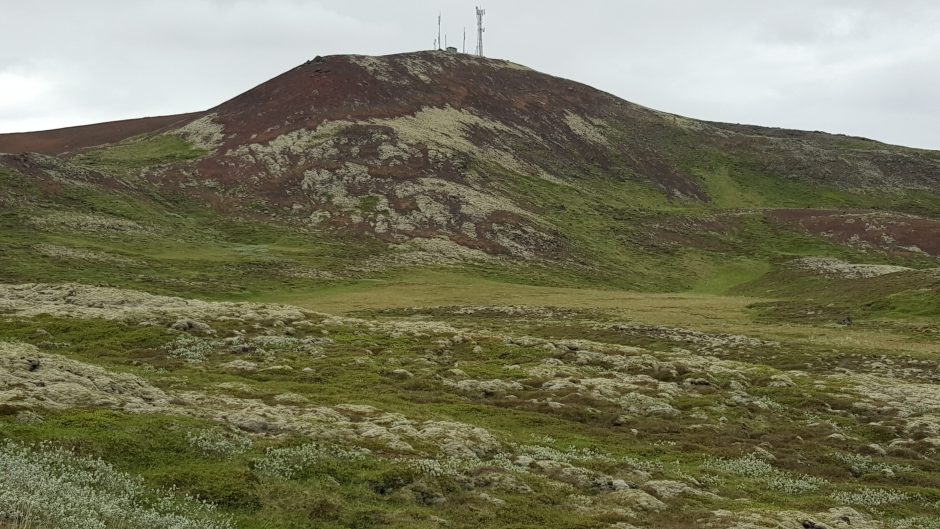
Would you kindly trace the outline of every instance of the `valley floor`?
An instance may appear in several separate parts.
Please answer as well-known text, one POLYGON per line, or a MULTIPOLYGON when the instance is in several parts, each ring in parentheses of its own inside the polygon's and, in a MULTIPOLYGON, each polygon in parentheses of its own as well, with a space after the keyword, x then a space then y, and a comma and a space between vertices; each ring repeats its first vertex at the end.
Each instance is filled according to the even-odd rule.
POLYGON ((656 294, 512 285, 450 272, 429 272, 311 290, 254 295, 251 302, 199 301, 75 283, 0 285, 0 512, 0 519, 12 527, 244 528, 365 527, 803 528, 807 527, 940 528, 940 411, 937 326, 928 321, 873 319, 858 322, 804 321, 766 309, 775 299, 711 294, 656 294))

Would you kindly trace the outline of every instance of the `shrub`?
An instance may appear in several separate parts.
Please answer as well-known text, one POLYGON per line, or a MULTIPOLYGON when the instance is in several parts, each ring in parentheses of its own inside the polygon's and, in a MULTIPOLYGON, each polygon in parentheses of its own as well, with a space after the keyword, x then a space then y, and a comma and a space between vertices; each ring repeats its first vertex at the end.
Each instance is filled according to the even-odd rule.
POLYGON ((190 363, 200 363, 206 361, 208 357, 214 350, 214 345, 212 341, 189 335, 180 335, 176 339, 165 346, 165 348, 168 352, 170 357, 182 359, 190 363))
POLYGON ((323 459, 359 460, 365 458, 371 451, 360 448, 349 448, 337 446, 325 446, 314 443, 309 443, 300 446, 268 449, 264 457, 255 461, 254 469, 258 476, 285 479, 291 479, 323 459))
POLYGON ((847 466, 853 473, 862 474, 871 473, 875 472, 884 474, 888 473, 911 472, 915 470, 911 465, 893 465, 875 461, 871 456, 862 454, 848 453, 838 453, 835 457, 836 459, 847 466))
POLYGON ((249 338, 243 342, 263 350, 271 352, 293 352, 311 354, 318 354, 322 352, 321 345, 331 342, 329 339, 308 337, 306 338, 299 338, 288 336, 278 336, 280 335, 268 336, 263 335, 249 338))
POLYGON ((773 490, 789 494, 800 494, 810 492, 829 484, 826 480, 818 477, 807 475, 794 476, 788 473, 775 468, 769 463, 751 453, 741 458, 733 459, 721 458, 707 461, 705 466, 718 472, 756 479, 773 490))
POLYGON ((187 433, 187 439, 190 445, 202 451, 205 455, 222 458, 229 457, 243 453, 249 450, 252 445, 252 440, 248 436, 225 431, 220 429, 209 429, 194 433, 187 433))
POLYGON ((420 473, 430 477, 443 478, 459 478, 464 477, 484 468, 497 468, 507 471, 517 471, 522 470, 506 457, 502 455, 489 460, 484 460, 476 458, 454 457, 446 457, 435 459, 412 459, 404 460, 408 466, 420 473))
POLYGON ((231 529, 232 522, 216 514, 212 506, 196 499, 148 489, 139 478, 120 472, 102 460, 79 457, 65 450, 45 444, 32 448, 9 441, 0 446, 0 522, 23 527, 42 527, 50 529, 103 529, 117 527, 124 529, 231 529))
POLYGON ((856 491, 839 491, 832 494, 832 498, 837 501, 849 505, 854 505, 866 507, 876 507, 906 502, 914 498, 909 494, 898 490, 890 489, 863 488, 856 491))

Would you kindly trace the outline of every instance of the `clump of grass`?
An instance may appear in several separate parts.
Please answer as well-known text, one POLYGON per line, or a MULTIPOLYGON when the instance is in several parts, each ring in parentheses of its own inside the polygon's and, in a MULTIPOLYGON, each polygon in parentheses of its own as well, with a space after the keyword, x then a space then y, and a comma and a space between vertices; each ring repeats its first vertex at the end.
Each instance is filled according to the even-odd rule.
POLYGON ((838 491, 832 494, 832 498, 837 501, 845 504, 866 507, 878 507, 911 501, 914 497, 910 494, 902 491, 892 489, 864 488, 854 491, 838 491))
POLYGON ((97 459, 79 457, 63 449, 44 444, 32 448, 7 440, 0 449, 0 525, 8 524, 14 527, 41 527, 51 529, 103 529, 117 527, 124 529, 232 529, 231 521, 218 515, 213 506, 193 498, 148 489, 139 478, 118 471, 109 464, 97 459))
POLYGON ((795 476, 774 467, 754 454, 749 454, 743 457, 735 459, 718 458, 707 461, 705 467, 723 473, 743 477, 752 478, 773 490, 789 494, 801 494, 814 491, 829 484, 827 480, 806 474, 795 476))
POLYGON ((259 358, 270 359, 277 353, 296 353, 313 355, 322 353, 322 344, 331 343, 331 339, 318 337, 298 338, 289 336, 265 335, 250 337, 239 336, 228 339, 212 339, 186 334, 178 336, 164 347, 169 357, 180 359, 195 364, 207 361, 213 353, 238 346, 241 352, 247 353, 259 358))
POLYGON ((252 440, 248 436, 218 429, 208 429, 197 432, 191 432, 187 434, 187 440, 191 446, 198 449, 208 456, 220 458, 226 458, 241 454, 251 449, 252 445, 252 440))
POLYGON ((431 477, 455 479, 464 478, 483 468, 497 468, 510 472, 522 470, 503 454, 488 460, 483 460, 478 458, 458 457, 445 457, 436 459, 426 458, 405 460, 407 465, 420 473, 431 477))
POLYGON ((169 343, 165 347, 170 357, 184 360, 189 363, 201 363, 206 361, 215 348, 213 341, 190 335, 180 335, 174 341, 169 343))
POLYGON ((940 529, 940 518, 934 517, 917 516, 917 517, 906 518, 895 523, 894 527, 898 529, 940 529))
POLYGON ((893 474, 901 472, 911 472, 915 470, 911 465, 893 465, 876 461, 871 456, 862 454, 850 453, 839 453, 834 456, 837 460, 844 464, 855 474, 879 473, 886 474, 893 474))
POLYGON ((340 446, 328 446, 315 443, 309 443, 300 446, 268 449, 264 456, 255 462, 254 467, 256 474, 263 477, 285 479, 293 479, 322 459, 347 460, 360 460, 371 454, 369 450, 361 448, 348 448, 340 446))
POLYGON ((164 135, 135 140, 88 152, 80 156, 79 162, 83 164, 98 167, 121 169, 137 169, 183 161, 199 158, 208 154, 208 150, 194 147, 190 143, 179 137, 170 135, 164 135))
POLYGON ((313 337, 299 338, 290 336, 272 335, 263 335, 247 338, 241 338, 230 343, 235 344, 243 344, 258 348, 261 352, 292 352, 308 354, 317 354, 322 352, 321 345, 331 343, 332 340, 325 338, 313 337))

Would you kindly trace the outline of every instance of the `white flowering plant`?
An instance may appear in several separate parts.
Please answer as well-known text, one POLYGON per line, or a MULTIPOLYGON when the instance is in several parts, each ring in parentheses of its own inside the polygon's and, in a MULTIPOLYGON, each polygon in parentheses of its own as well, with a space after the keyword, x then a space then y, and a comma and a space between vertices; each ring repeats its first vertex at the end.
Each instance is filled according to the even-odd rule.
POLYGON ((218 513, 213 506, 195 498, 176 494, 172 491, 159 491, 148 488, 140 478, 121 472, 102 460, 77 456, 71 452, 46 443, 32 447, 8 441, 0 445, 0 526, 27 527, 40 527, 47 529, 233 529, 232 521, 218 513))

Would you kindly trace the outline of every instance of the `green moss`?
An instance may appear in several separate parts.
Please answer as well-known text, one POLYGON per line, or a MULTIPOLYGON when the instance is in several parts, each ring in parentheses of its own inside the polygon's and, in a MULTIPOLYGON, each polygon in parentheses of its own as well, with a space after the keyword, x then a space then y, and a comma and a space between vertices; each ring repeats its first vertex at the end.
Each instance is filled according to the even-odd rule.
POLYGON ((202 157, 208 154, 208 150, 195 147, 180 137, 171 135, 159 135, 129 140, 112 146, 86 152, 77 157, 76 161, 81 164, 96 168, 120 170, 136 169, 191 160, 202 157))
POLYGON ((361 198, 359 208, 364 212, 369 213, 374 212, 378 204, 379 200, 379 196, 367 196, 361 198))

